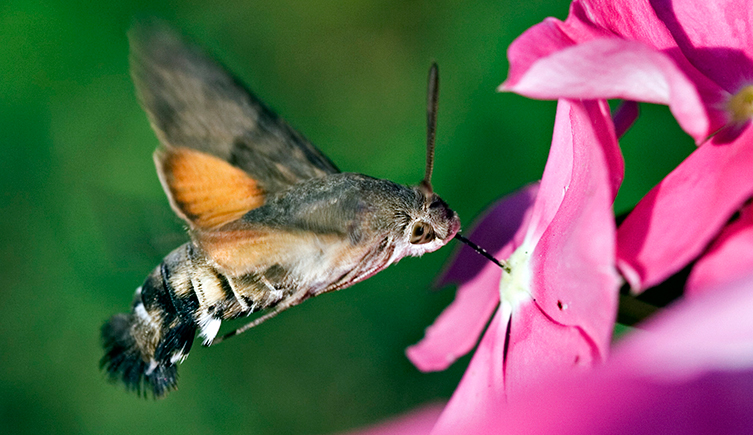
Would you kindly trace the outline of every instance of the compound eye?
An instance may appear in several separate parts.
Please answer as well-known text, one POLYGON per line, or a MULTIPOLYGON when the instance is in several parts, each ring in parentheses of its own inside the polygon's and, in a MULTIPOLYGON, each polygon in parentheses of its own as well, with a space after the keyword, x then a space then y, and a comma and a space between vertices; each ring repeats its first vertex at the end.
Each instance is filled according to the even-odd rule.
POLYGON ((413 227, 411 236, 410 243, 415 244, 424 244, 432 241, 435 237, 434 231, 432 227, 428 224, 424 222, 416 222, 413 227))

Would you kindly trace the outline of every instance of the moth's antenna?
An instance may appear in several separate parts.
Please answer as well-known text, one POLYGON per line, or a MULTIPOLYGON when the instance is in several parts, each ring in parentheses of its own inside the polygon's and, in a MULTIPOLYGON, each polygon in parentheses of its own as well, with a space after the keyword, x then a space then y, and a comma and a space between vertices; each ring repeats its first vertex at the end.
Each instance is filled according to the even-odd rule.
POLYGON ((455 239, 456 239, 464 243, 473 249, 478 253, 483 256, 497 265, 509 274, 511 272, 511 268, 507 262, 498 260, 484 249, 474 243, 460 234, 459 233, 455 235, 455 239))
POLYGON ((437 113, 439 86, 438 66, 436 62, 433 62, 429 71, 427 97, 427 142, 426 165, 425 176, 420 185, 429 193, 433 193, 433 189, 431 185, 431 179, 433 168, 435 139, 437 119, 437 113))

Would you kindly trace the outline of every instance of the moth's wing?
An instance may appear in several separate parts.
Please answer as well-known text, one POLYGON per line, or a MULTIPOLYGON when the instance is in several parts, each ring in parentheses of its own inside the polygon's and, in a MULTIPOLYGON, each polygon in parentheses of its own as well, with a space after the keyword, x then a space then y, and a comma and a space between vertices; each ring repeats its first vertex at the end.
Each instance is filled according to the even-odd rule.
POLYGON ((264 193, 274 193, 302 180, 339 172, 332 162, 243 86, 238 80, 198 47, 187 42, 163 23, 155 20, 138 24, 129 32, 131 72, 141 104, 146 111, 159 140, 166 146, 185 147, 212 155, 245 171, 264 193))
POLYGON ((280 276, 280 272, 297 274, 299 278, 308 278, 308 280, 300 281, 298 285, 317 283, 321 287, 312 289, 311 296, 321 293, 342 289, 372 276, 396 260, 393 254, 396 247, 385 239, 373 245, 353 243, 349 237, 333 232, 324 234, 248 223, 239 220, 228 225, 234 228, 197 234, 194 238, 217 267, 230 276, 242 276, 252 273, 264 276, 273 270, 273 274, 265 277, 274 284, 274 280, 280 276))
POLYGON ((230 276, 242 276, 251 273, 263 273, 273 267, 288 271, 294 271, 304 263, 318 257, 324 266, 330 256, 346 255, 354 251, 349 241, 337 234, 319 234, 287 228, 277 228, 259 224, 251 224, 239 220, 218 231, 194 232, 191 236, 217 267, 230 276))
POLYGON ((322 274, 329 273, 331 268, 346 268, 364 256, 369 248, 369 234, 364 233, 362 226, 372 214, 366 200, 354 190, 346 192, 330 183, 331 177, 342 179, 341 175, 321 178, 295 187, 269 201, 264 207, 253 210, 237 220, 212 230, 191 230, 192 239, 218 266, 231 275, 238 276, 252 272, 258 272, 273 266, 292 271, 320 270, 322 274))
POLYGON ((188 223, 193 230, 211 230, 238 219, 249 211, 258 207, 264 203, 266 196, 259 183, 242 170, 217 157, 190 148, 169 146, 157 150, 154 154, 154 160, 161 183, 176 214, 188 223))

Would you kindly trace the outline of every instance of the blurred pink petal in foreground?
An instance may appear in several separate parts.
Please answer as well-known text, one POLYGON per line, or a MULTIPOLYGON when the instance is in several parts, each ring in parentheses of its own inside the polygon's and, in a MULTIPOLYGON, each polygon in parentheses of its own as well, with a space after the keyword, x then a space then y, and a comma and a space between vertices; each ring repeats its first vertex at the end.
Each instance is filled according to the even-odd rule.
POLYGON ((492 263, 479 264, 479 256, 468 249, 462 249, 445 279, 460 281, 456 299, 427 331, 426 338, 406 351, 409 357, 421 370, 441 370, 470 350, 498 303, 498 308, 459 386, 441 417, 433 433, 455 433, 498 411, 511 396, 517 396, 531 386, 562 372, 586 368, 606 358, 614 322, 619 282, 614 265, 614 221, 611 205, 622 175, 622 162, 606 104, 593 101, 576 102, 561 100, 558 107, 552 146, 540 187, 532 186, 498 203, 473 232, 472 238, 483 244, 496 247, 494 254, 499 258, 507 258, 513 272, 504 273, 492 263))
POLYGON ((528 30, 513 43, 508 52, 511 65, 508 78, 499 88, 535 98, 617 98, 667 104, 683 129, 699 143, 714 133, 720 132, 704 144, 648 194, 636 207, 619 229, 617 246, 618 266, 635 291, 639 291, 659 283, 697 257, 719 232, 725 223, 753 193, 753 178, 749 173, 753 163, 753 137, 748 127, 753 113, 753 42, 753 0, 729 0, 702 2, 686 0, 584 0, 572 2, 569 16, 565 22, 550 18, 528 30))

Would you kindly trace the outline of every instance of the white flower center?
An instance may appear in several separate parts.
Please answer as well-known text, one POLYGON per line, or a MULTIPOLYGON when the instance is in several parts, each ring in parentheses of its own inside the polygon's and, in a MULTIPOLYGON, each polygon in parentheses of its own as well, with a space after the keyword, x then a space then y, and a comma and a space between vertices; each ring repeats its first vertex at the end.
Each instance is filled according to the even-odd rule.
POLYGON ((753 119, 753 85, 748 85, 743 87, 727 101, 727 109, 731 116, 733 122, 738 123, 746 122, 753 119))
POLYGON ((530 259, 533 248, 524 243, 518 247, 508 259, 507 262, 511 270, 509 273, 503 273, 499 285, 500 299, 503 309, 507 309, 513 311, 524 302, 534 300, 530 292, 532 279, 530 263, 530 259))

